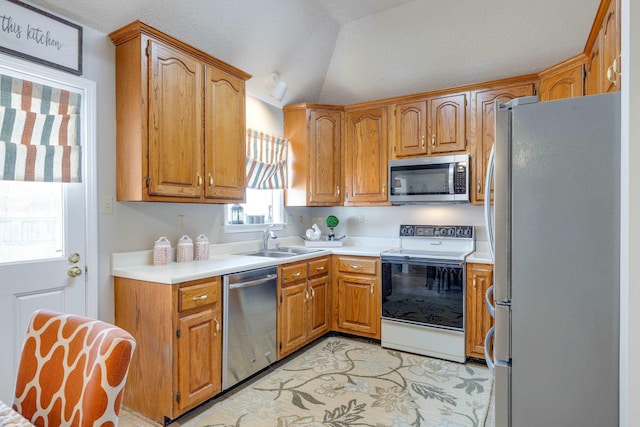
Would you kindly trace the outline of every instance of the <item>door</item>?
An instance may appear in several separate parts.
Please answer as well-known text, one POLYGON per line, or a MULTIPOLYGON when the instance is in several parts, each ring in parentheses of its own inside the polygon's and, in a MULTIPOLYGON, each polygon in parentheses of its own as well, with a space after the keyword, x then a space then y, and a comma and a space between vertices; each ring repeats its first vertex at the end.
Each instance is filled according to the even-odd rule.
POLYGON ((342 113, 338 111, 326 110, 312 110, 310 114, 310 129, 311 133, 309 159, 309 180, 310 196, 308 201, 310 206, 332 204, 339 205, 341 201, 342 165, 342 113))
POLYGON ((431 139, 430 143, 429 154, 438 154, 464 151, 466 147, 466 115, 467 95, 464 93, 461 94, 449 95, 429 99, 428 104, 429 116, 428 131, 431 139))
POLYGON ((380 307, 375 303, 377 278, 354 275, 341 275, 338 280, 339 293, 338 310, 338 322, 339 326, 342 331, 350 331, 376 335, 378 331, 379 317, 376 309, 380 307))
POLYGON ((148 185, 150 195, 189 197, 200 198, 203 179, 202 173, 203 139, 203 104, 201 96, 203 85, 203 65, 193 57, 154 41, 149 41, 151 52, 149 60, 149 150, 148 154, 150 175, 148 185))
POLYGON ((427 105, 426 101, 415 101, 396 105, 395 115, 396 125, 396 139, 393 149, 396 157, 419 156, 423 156, 427 155, 426 133, 427 115, 427 105))
POLYGON ((207 65, 205 69, 205 104, 204 108, 205 120, 205 197, 245 202, 246 159, 245 154, 246 150, 245 107, 245 87, 244 80, 235 78, 224 72, 207 65))
POLYGON ((94 204, 88 202, 94 182, 92 169, 86 166, 94 156, 95 118, 95 83, 4 57, 0 70, 3 80, 8 77, 46 86, 54 92, 58 89, 80 95, 78 121, 78 139, 82 148, 80 167, 82 182, 69 183, 22 181, 18 174, 11 179, 0 180, 0 319, 0 340, 2 347, 0 354, 0 400, 11 402, 19 355, 31 314, 38 309, 48 309, 93 317, 97 317, 97 273, 87 277, 86 271, 97 272, 96 215, 94 204))
POLYGON ((388 147, 387 111, 386 106, 359 111, 353 111, 348 113, 347 145, 345 154, 347 158, 347 177, 345 181, 347 186, 345 200, 345 205, 368 204, 387 204, 387 177, 388 147))

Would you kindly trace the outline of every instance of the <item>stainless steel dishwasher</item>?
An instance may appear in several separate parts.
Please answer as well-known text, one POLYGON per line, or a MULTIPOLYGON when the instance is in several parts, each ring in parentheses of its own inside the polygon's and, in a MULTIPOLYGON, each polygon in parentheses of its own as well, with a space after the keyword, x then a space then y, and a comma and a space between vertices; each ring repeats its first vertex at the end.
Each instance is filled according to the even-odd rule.
POLYGON ((223 338, 222 373, 223 389, 227 389, 257 372, 275 362, 277 357, 276 337, 277 301, 277 267, 266 267, 223 276, 224 291, 223 296, 223 338))

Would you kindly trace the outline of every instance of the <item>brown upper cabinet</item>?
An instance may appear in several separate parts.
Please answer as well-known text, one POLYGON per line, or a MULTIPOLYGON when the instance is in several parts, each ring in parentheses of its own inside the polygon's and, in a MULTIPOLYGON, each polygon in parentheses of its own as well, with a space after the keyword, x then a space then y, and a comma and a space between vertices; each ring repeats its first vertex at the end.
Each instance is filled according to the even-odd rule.
POLYGON ((224 203, 244 200, 245 171, 245 82, 250 75, 138 21, 109 34, 116 49, 117 189, 117 199, 125 201, 150 201, 224 203))
POLYGON ((446 154, 454 152, 460 152, 466 150, 466 112, 468 93, 458 93, 432 97, 422 100, 417 100, 399 103, 395 105, 395 138, 392 155, 396 158, 446 154))
POLYGON ((303 104, 297 104, 284 107, 284 137, 289 139, 288 166, 288 187, 285 193, 285 205, 290 206, 333 206, 342 204, 342 130, 343 116, 342 107, 335 107, 327 105, 303 104))
POLYGON ((586 94, 590 95, 620 90, 621 81, 620 46, 620 0, 603 0, 597 13, 593 28, 585 48, 585 52, 587 56, 586 69, 586 94))
POLYGON ((470 194, 472 203, 483 203, 485 196, 485 178, 489 155, 495 139, 494 131, 495 101, 507 102, 515 98, 534 95, 535 91, 535 80, 524 81, 507 83, 477 90, 471 92, 471 150, 473 154, 471 159, 472 165, 471 171, 470 194))
POLYGON ((583 96, 584 92, 584 67, 585 57, 582 53, 539 73, 540 79, 540 101, 546 101, 583 96))
POLYGON ((388 110, 386 106, 352 110, 346 113, 346 133, 345 156, 346 161, 345 176, 345 205, 387 205, 388 145, 388 110))
POLYGON ((395 107, 395 119, 396 123, 395 142, 393 149, 395 157, 426 156, 428 152, 427 141, 427 100, 420 100, 410 102, 398 103, 395 107))
POLYGON ((428 99, 429 120, 428 124, 429 146, 429 154, 433 155, 464 151, 466 148, 466 110, 468 93, 462 93, 458 94, 450 94, 428 99))

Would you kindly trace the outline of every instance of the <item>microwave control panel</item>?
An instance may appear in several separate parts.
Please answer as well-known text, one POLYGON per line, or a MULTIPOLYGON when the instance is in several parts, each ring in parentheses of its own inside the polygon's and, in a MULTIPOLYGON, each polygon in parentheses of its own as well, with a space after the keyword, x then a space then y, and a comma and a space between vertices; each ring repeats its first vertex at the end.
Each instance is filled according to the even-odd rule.
POLYGON ((444 226, 422 225, 400 225, 399 237, 430 237, 453 238, 473 238, 473 226, 444 226))

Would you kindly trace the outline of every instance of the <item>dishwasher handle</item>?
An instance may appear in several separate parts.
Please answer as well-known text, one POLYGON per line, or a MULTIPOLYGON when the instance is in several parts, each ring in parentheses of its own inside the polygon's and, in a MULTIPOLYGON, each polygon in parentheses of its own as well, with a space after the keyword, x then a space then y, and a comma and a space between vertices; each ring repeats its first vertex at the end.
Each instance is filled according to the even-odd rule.
POLYGON ((228 289, 235 289, 256 286, 275 279, 277 278, 277 274, 270 274, 262 278, 257 279, 244 282, 230 284, 228 289))

